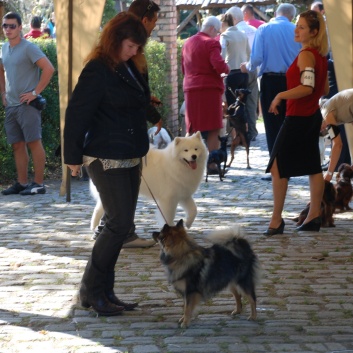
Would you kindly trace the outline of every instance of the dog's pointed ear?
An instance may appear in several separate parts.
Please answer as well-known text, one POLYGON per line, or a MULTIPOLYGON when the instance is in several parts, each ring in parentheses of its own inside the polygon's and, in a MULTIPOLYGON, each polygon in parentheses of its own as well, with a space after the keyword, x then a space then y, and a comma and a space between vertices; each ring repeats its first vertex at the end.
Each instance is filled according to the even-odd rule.
POLYGON ((195 136, 195 137, 199 138, 201 141, 202 139, 201 133, 202 132, 198 131, 194 134, 195 136))
POLYGON ((176 226, 176 227, 180 228, 184 228, 183 221, 183 219, 179 220, 176 226))
POLYGON ((181 138, 179 137, 175 137, 174 140, 173 139, 175 145, 178 145, 181 140, 181 138))
POLYGON ((170 228, 171 227, 167 224, 165 224, 162 229, 161 232, 168 231, 170 228))

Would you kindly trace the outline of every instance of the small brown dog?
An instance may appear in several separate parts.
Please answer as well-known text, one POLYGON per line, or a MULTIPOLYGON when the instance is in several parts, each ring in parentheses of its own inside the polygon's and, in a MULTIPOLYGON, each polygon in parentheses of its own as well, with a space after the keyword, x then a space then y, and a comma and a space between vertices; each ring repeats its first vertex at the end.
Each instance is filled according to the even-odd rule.
POLYGON ((230 126, 234 129, 236 134, 231 143, 231 151, 230 149, 231 157, 230 161, 226 167, 230 167, 232 162, 234 159, 234 152, 236 147, 240 145, 244 147, 246 151, 247 157, 247 169, 251 169, 249 162, 249 155, 250 141, 248 136, 246 118, 245 120, 244 114, 247 95, 251 93, 251 91, 247 89, 236 89, 234 93, 230 88, 230 90, 236 98, 236 102, 228 107, 228 115, 225 116, 229 119, 230 126))
MULTIPOLYGON (((334 222, 333 215, 335 208, 336 190, 333 184, 329 181, 325 181, 325 186, 323 198, 321 205, 321 227, 335 227, 334 222)), ((302 210, 298 217, 294 218, 293 221, 297 222, 296 225, 298 226, 302 225, 308 214, 310 206, 310 201, 304 210, 302 210)))
POLYGON ((346 210, 350 210, 352 209, 349 205, 353 195, 353 189, 351 181, 353 177, 353 167, 346 163, 342 163, 339 167, 337 172, 336 179, 336 183, 335 187, 337 192, 335 204, 335 209, 339 209, 342 212, 346 210))

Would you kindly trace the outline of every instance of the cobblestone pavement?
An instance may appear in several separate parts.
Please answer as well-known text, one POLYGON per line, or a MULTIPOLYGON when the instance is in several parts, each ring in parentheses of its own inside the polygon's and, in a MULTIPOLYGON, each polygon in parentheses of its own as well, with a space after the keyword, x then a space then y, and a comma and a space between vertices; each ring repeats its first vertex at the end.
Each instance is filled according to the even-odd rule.
MULTIPOLYGON (((59 195, 59 182, 47 180, 48 194, 35 196, 0 196, 0 352, 103 353, 109 352, 148 353, 201 353, 324 352, 353 352, 353 256, 352 212, 348 212, 335 215, 336 228, 325 228, 318 232, 294 233, 295 223, 290 221, 308 202, 308 177, 293 178, 290 183, 285 209, 286 223, 285 234, 266 239, 262 234, 268 224, 272 206, 271 182, 260 180, 268 158, 262 126, 261 133, 251 147, 250 162, 253 168, 247 171, 244 149, 238 149, 235 160, 224 181, 220 182, 216 176, 211 176, 208 183, 203 182, 195 196, 199 213, 190 233, 199 243, 204 244, 204 238, 208 231, 219 226, 227 226, 237 222, 244 226, 263 267, 263 278, 258 290, 258 318, 256 322, 246 321, 249 311, 248 304, 240 316, 232 319, 233 300, 226 290, 199 307, 198 316, 187 330, 178 328, 177 322, 182 313, 182 301, 167 282, 164 272, 159 263, 159 250, 157 246, 147 249, 123 249, 117 265, 116 291, 122 299, 139 301, 139 308, 116 318, 97 317, 92 311, 81 308, 77 303, 77 290, 92 244, 89 222, 94 203, 88 192, 88 183, 74 180, 72 184, 72 202, 68 203, 59 195)), ((153 202, 139 201, 136 222, 140 236, 149 238, 152 231, 158 229, 153 213, 155 208, 153 202)), ((184 217, 180 209, 178 219, 184 217)))

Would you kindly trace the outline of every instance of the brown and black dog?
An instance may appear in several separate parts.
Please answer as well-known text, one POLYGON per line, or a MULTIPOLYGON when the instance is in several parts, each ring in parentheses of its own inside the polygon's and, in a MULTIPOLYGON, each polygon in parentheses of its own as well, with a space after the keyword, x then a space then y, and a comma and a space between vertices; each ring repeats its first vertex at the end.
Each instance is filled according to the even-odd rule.
POLYGON ((256 287, 260 278, 261 268, 258 258, 247 240, 242 237, 243 230, 239 225, 226 229, 217 230, 207 237, 214 245, 207 247, 203 247, 197 244, 195 240, 188 235, 183 225, 183 221, 181 219, 176 226, 165 225, 161 231, 153 233, 153 239, 160 244, 160 260, 166 270, 169 283, 173 285, 176 291, 182 295, 184 300, 184 312, 179 322, 181 327, 185 328, 189 326, 195 308, 200 302, 211 298, 224 289, 228 288, 235 298, 235 308, 231 315, 241 314, 242 309, 242 296, 246 297, 251 309, 249 320, 256 320, 256 287))
MULTIPOLYGON (((325 186, 324 193, 321 205, 321 227, 335 227, 334 223, 333 214, 335 210, 336 190, 333 184, 329 181, 325 181, 325 186)), ((298 217, 291 219, 296 222, 297 227, 298 226, 302 225, 308 214, 310 206, 310 201, 304 210, 302 210, 298 217)))
POLYGON ((353 189, 351 181, 353 177, 353 167, 346 163, 342 163, 337 170, 335 187, 337 194, 336 193, 335 209, 339 209, 342 212, 346 210, 350 210, 352 209, 349 205, 353 195, 353 189))
POLYGON ((236 147, 240 145, 246 149, 247 159, 247 169, 251 169, 249 162, 249 156, 250 140, 248 136, 246 119, 244 115, 246 100, 251 91, 247 89, 237 89, 233 92, 230 88, 228 88, 233 94, 236 98, 236 101, 228 107, 228 113, 226 117, 229 121, 231 127, 234 128, 236 134, 233 138, 231 144, 231 151, 230 149, 231 157, 230 161, 226 167, 230 167, 232 162, 234 158, 234 152, 236 147))

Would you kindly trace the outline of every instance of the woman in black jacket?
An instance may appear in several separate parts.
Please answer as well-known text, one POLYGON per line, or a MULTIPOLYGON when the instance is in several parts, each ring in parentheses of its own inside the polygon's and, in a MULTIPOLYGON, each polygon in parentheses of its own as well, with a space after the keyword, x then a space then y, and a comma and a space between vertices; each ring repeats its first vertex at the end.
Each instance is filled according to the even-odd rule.
POLYGON ((93 248, 82 279, 80 290, 81 306, 92 307, 98 314, 106 316, 118 315, 124 310, 133 310, 138 303, 124 303, 114 295, 115 266, 123 243, 133 225, 140 183, 140 159, 147 154, 149 143, 147 131, 146 110, 150 103, 150 94, 148 86, 131 59, 147 41, 147 33, 139 18, 131 14, 123 12, 113 18, 104 28, 99 41, 88 57, 87 63, 80 76, 67 108, 64 133, 64 161, 76 176, 82 163, 86 166, 89 174, 99 193, 106 215, 106 223, 93 248))

